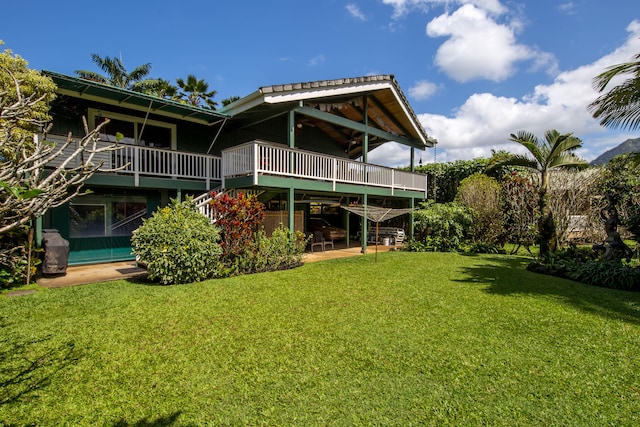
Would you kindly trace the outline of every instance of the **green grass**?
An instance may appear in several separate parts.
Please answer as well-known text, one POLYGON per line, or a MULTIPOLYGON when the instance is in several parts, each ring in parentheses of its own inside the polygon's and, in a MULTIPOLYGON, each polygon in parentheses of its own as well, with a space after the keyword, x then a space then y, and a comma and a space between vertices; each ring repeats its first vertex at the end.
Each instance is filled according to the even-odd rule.
POLYGON ((0 297, 0 425, 76 426, 217 425, 378 425, 631 426, 640 424, 640 294, 593 287, 525 271, 527 260, 508 256, 394 252, 360 257, 310 263, 298 269, 168 287, 122 281, 51 290, 18 297, 0 297))

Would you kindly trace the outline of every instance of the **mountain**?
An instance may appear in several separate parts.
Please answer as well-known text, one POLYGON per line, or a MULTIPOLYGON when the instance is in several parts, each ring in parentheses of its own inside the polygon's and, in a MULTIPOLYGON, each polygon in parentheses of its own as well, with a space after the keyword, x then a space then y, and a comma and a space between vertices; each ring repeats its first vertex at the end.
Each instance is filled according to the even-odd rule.
POLYGON ((640 138, 633 139, 628 139, 616 147, 605 152, 599 156, 590 163, 592 165, 597 165, 606 163, 616 156, 619 155, 632 152, 640 152, 640 138))

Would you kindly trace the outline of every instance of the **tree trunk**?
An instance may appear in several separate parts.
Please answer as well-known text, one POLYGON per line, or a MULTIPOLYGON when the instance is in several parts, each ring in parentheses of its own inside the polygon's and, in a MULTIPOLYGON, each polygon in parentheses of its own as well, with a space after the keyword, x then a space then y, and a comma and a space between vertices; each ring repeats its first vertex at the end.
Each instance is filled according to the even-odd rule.
POLYGON ((545 178, 547 177, 543 175, 543 183, 540 190, 539 205, 540 216, 538 222, 538 233, 540 248, 540 257, 546 257, 551 252, 555 252, 557 248, 557 235, 554 217, 549 204, 549 197, 547 192, 548 186, 548 182, 545 178))

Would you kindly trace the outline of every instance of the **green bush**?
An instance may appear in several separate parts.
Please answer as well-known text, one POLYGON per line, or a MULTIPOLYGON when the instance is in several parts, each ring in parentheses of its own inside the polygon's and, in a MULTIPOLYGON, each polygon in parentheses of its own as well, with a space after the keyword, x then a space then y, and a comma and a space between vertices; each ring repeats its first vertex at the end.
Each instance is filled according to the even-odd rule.
POLYGON ((573 246, 565 250, 552 253, 540 260, 529 264, 528 270, 535 272, 569 279, 591 285, 615 289, 634 291, 640 291, 640 269, 624 263, 598 260, 597 254, 592 248, 573 246))
POLYGON ((617 262, 588 261, 572 272, 568 274, 571 279, 592 285, 616 289, 631 291, 640 291, 640 269, 627 266, 617 262))
POLYGON ((0 235, 0 289, 16 287, 26 284, 27 274, 29 272, 32 279, 36 278, 37 266, 41 264, 38 254, 41 250, 35 248, 35 244, 31 244, 31 271, 28 271, 29 247, 28 239, 30 230, 28 226, 20 226, 0 235))
POLYGON ((478 243, 493 244, 498 241, 498 237, 504 235, 504 216, 501 207, 501 186, 495 179, 481 173, 475 173, 462 181, 459 185, 455 201, 460 204, 469 208, 473 219, 469 228, 469 236, 473 241, 478 243))
POLYGON ((465 241, 467 236, 467 232, 472 222, 472 215, 469 209, 454 202, 442 204, 435 203, 431 200, 421 204, 419 209, 413 212, 416 230, 419 232, 419 240, 438 251, 455 251, 459 249, 465 241))
POLYGON ((220 265, 219 258, 222 252, 218 241, 219 237, 217 229, 211 224, 207 218, 196 211, 193 202, 189 199, 183 202, 172 200, 169 206, 160 209, 153 214, 151 218, 145 219, 142 226, 133 233, 132 240, 133 253, 147 266, 149 279, 165 285, 195 282, 218 276, 220 272, 220 265))
POLYGON ((235 274, 244 274, 279 270, 292 268, 301 265, 302 257, 306 246, 310 238, 306 236, 301 232, 291 233, 288 228, 281 225, 275 229, 270 237, 267 237, 264 231, 260 230, 255 236, 255 240, 242 255, 237 258, 236 269, 235 274))
POLYGON ((467 247, 467 251, 471 253, 499 254, 497 253, 505 252, 499 248, 497 244, 493 243, 473 242, 467 247))

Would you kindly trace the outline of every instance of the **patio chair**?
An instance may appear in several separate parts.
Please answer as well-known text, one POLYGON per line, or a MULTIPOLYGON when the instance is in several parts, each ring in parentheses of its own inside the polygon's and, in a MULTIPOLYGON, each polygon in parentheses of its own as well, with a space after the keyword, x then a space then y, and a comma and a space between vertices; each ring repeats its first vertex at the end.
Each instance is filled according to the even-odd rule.
POLYGON ((327 240, 323 238, 323 250, 325 250, 327 246, 331 246, 331 249, 335 249, 334 246, 334 241, 332 240, 327 240))
POLYGON ((311 250, 312 254, 315 246, 319 246, 322 250, 324 253, 325 246, 325 242, 324 237, 321 231, 315 231, 313 235, 313 239, 311 245, 311 250))

